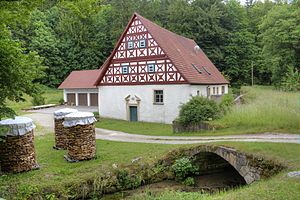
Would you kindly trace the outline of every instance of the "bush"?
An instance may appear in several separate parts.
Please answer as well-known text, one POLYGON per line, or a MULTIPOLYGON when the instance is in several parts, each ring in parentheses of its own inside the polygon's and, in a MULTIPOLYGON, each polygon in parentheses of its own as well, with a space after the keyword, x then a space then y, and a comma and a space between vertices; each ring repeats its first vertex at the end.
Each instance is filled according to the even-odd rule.
POLYGON ((194 186, 195 185, 195 181, 193 177, 187 177, 182 183, 187 186, 194 186))
POLYGON ((35 94, 31 97, 33 97, 32 101, 32 105, 34 106, 43 105, 45 104, 45 97, 42 96, 42 94, 35 94))
POLYGON ((296 91, 300 89, 300 74, 298 70, 297 69, 289 68, 289 70, 286 74, 281 84, 281 88, 285 91, 296 91))
POLYGON ((62 105, 65 103, 64 99, 62 98, 59 99, 59 104, 62 105))
POLYGON ((223 96, 219 105, 219 107, 222 113, 225 114, 230 111, 234 103, 234 98, 232 94, 229 93, 224 95, 223 96))
POLYGON ((172 170, 175 175, 176 179, 181 180, 181 181, 185 179, 188 175, 196 174, 198 170, 198 167, 195 166, 189 158, 185 157, 182 158, 178 159, 177 159, 173 165, 171 167, 172 170))
POLYGON ((193 96, 187 103, 182 105, 180 111, 178 121, 183 124, 186 125, 193 123, 198 123, 202 121, 206 121, 210 119, 216 119, 219 115, 219 109, 215 101, 207 99, 207 98, 199 96, 193 96))

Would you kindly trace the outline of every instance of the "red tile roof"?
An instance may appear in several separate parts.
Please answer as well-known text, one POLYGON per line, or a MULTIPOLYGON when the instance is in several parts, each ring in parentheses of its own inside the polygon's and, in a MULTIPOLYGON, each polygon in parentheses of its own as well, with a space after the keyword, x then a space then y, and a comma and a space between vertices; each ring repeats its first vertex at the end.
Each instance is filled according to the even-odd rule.
POLYGON ((197 46, 195 41, 176 34, 163 28, 147 19, 136 13, 132 17, 114 49, 112 53, 101 67, 102 71, 97 81, 98 85, 99 84, 106 71, 113 56, 132 21, 133 21, 136 16, 142 23, 167 55, 171 60, 189 84, 227 84, 229 83, 218 70, 205 54, 200 47, 196 47, 199 49, 195 52, 195 46, 197 46))
POLYGON ((96 88, 96 83, 101 71, 101 69, 98 69, 94 70, 86 70, 76 71, 72 71, 69 75, 61 84, 58 88, 61 89, 71 89, 92 88, 96 88))

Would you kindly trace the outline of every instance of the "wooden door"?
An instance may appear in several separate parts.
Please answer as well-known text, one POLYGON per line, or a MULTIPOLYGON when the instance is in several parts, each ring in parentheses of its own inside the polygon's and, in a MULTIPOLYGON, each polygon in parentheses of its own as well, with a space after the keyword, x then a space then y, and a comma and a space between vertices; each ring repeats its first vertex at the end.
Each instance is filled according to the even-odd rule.
POLYGON ((98 93, 91 93, 90 96, 90 106, 98 106, 98 93))
POLYGON ((70 105, 76 105, 76 100, 75 93, 67 93, 67 104, 70 105))
POLYGON ((78 96, 78 105, 81 106, 87 106, 88 104, 87 97, 87 93, 79 93, 78 96))
POLYGON ((130 121, 138 121, 138 119, 137 106, 129 106, 130 116, 130 121))

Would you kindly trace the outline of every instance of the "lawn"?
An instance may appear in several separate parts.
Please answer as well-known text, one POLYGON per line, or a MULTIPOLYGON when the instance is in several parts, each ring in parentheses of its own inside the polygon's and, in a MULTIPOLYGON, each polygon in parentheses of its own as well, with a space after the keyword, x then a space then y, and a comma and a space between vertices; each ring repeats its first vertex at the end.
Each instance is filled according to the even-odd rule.
MULTIPOLYGON (((53 150, 54 139, 52 133, 44 136, 37 136, 35 142, 38 162, 41 166, 41 170, 32 171, 27 173, 15 174, 0 176, 0 190, 6 199, 25 199, 30 195, 37 195, 43 189, 51 188, 51 191, 56 191, 67 195, 69 186, 77 186, 79 191, 84 190, 79 184, 87 180, 93 180, 100 173, 111 168, 113 163, 122 164, 130 163, 132 159, 141 156, 143 162, 152 162, 170 150, 183 146, 192 146, 190 145, 172 145, 150 144, 134 143, 114 142, 97 140, 97 152, 98 158, 94 160, 77 163, 67 163, 62 156, 67 153, 64 151, 53 150)), ((291 190, 300 188, 300 182, 286 177, 285 173, 282 173, 269 180, 265 180, 238 190, 205 197, 208 199, 218 199, 223 198, 228 199, 242 197, 246 199, 248 196, 254 199, 254 194, 260 195, 266 199, 269 198, 280 199, 284 196, 293 198, 296 195, 300 195, 300 191, 294 192, 290 197, 291 190)), ((218 143, 233 147, 245 152, 251 153, 271 159, 277 160, 286 164, 290 170, 300 169, 300 158, 299 160, 300 145, 294 144, 255 143, 254 143, 218 143)), ((167 192, 162 194, 161 199, 168 199, 173 197, 176 199, 193 199, 200 195, 196 193, 187 193, 167 192)), ((144 194, 139 196, 135 196, 136 199, 144 198, 144 194)), ((146 197, 151 200, 152 196, 146 197)))
MULTIPOLYGON (((63 97, 63 91, 61 90, 56 89, 47 87, 46 86, 42 86, 45 93, 43 95, 45 98, 45 103, 48 104, 58 104, 61 98, 62 99, 63 97)), ((12 108, 18 115, 26 114, 25 113, 22 109, 27 109, 33 106, 31 100, 32 102, 32 97, 31 97, 27 95, 24 96, 25 100, 25 101, 20 102, 8 101, 7 102, 8 107, 12 108)))
MULTIPOLYGON (((239 105, 235 105, 232 110, 221 118, 212 122, 219 127, 223 127, 213 131, 205 131, 193 133, 186 133, 176 134, 176 136, 215 135, 244 134, 249 133, 266 132, 270 131, 277 132, 300 133, 300 94, 295 92, 286 92, 275 90, 271 87, 257 86, 253 87, 242 87, 242 90, 245 95, 245 104, 239 105)), ((131 122, 113 119, 102 118, 96 125, 99 128, 121 131, 129 133, 159 136, 159 135, 170 136, 174 136, 171 125, 166 124, 142 122, 131 122)))

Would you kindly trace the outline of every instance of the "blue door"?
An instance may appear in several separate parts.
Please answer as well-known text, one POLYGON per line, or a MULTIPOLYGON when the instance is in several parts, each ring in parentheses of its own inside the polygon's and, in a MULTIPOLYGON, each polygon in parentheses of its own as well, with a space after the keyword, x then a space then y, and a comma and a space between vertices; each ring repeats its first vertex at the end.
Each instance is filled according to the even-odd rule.
POLYGON ((137 106, 129 106, 130 112, 130 121, 138 121, 137 110, 137 106))

